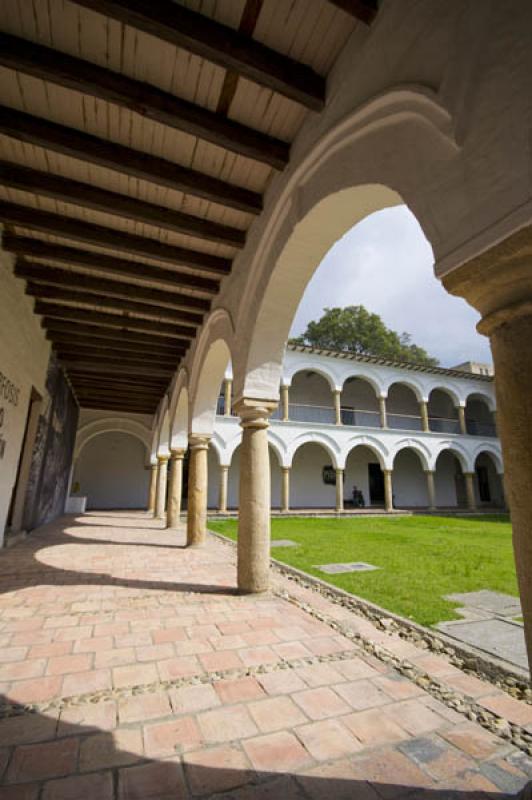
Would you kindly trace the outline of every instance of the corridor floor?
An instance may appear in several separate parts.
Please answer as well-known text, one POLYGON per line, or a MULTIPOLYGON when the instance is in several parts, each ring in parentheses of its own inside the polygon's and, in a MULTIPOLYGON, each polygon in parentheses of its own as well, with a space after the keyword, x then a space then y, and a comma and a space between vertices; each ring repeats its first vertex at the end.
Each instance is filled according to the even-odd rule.
POLYGON ((366 620, 275 574, 271 593, 260 597, 240 596, 235 591, 235 550, 212 536, 202 549, 184 550, 184 531, 166 531, 145 513, 117 512, 68 517, 45 526, 0 557, 0 800, 165 800, 192 797, 287 800, 294 798, 357 798, 369 800, 512 797, 532 777, 532 761, 522 752, 447 706, 312 613, 313 609, 356 630, 364 639, 382 643, 387 651, 418 666, 476 703, 523 727, 532 726, 532 707, 451 666, 444 657, 433 655, 373 626, 366 620))

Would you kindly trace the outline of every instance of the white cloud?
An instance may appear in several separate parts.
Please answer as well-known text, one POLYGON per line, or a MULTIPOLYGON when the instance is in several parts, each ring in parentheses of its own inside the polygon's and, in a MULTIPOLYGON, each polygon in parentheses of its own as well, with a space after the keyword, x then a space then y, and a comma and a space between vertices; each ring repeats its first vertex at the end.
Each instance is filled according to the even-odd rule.
POLYGON ((345 306, 362 304, 370 311, 378 313, 389 327, 400 332, 406 331, 412 335, 412 340, 440 360, 442 366, 452 366, 466 360, 488 362, 492 360, 488 340, 476 332, 479 314, 463 300, 448 294, 434 275, 432 250, 416 219, 405 205, 375 213, 358 224, 333 246, 322 262, 308 285, 293 323, 291 335, 298 335, 304 331, 308 322, 321 316, 325 307, 345 306))

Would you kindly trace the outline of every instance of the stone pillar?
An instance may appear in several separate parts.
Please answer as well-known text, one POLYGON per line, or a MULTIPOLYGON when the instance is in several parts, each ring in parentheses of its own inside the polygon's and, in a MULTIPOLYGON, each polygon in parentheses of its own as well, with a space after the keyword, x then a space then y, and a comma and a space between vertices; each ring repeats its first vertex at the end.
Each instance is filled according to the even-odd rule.
POLYGON ((282 421, 289 421, 289 387, 282 385, 281 388, 281 417, 282 421))
POLYGON ((430 432, 430 428, 428 412, 428 406, 426 400, 421 400, 419 403, 420 413, 421 417, 422 429, 423 432, 430 432))
POLYGON ((207 456, 211 435, 189 434, 189 451, 188 496, 187 521, 187 546, 199 546, 205 543, 207 528, 207 483, 208 477, 207 456))
POLYGON ((282 483, 281 490, 282 494, 281 501, 281 510, 284 514, 290 510, 290 479, 291 467, 282 467, 282 483))
POLYGON ((227 500, 228 478, 229 466, 224 465, 220 465, 219 482, 219 492, 218 509, 220 513, 227 513, 227 500))
POLYGON ((225 379, 224 388, 224 416, 231 416, 232 398, 232 379, 225 379))
POLYGON ((170 462, 170 473, 168 497, 167 527, 172 528, 177 527, 180 521, 182 488, 183 462, 185 451, 184 449, 171 449, 170 462))
POLYGON ((151 471, 149 491, 148 511, 155 514, 156 497, 158 474, 158 464, 151 464, 151 471))
POLYGON ((336 468, 336 511, 341 513, 344 509, 343 483, 344 470, 336 468))
POLYGON ((167 481, 168 455, 157 456, 158 462, 156 498, 155 517, 159 519, 163 519, 165 515, 166 507, 167 481))
POLYGON ((386 397, 379 397, 380 426, 383 429, 387 429, 388 425, 387 420, 387 416, 386 397))
POLYGON ((435 474, 434 471, 425 471, 427 483, 427 491, 429 503, 429 510, 433 511, 436 510, 435 487, 435 483, 434 478, 435 474))
POLYGON ((392 470, 383 470, 384 480, 385 507, 385 511, 389 512, 393 511, 393 497, 392 474, 392 470))
POLYGON ((341 390, 334 390, 333 395, 335 415, 335 425, 342 425, 341 412, 341 390))
POLYGON ((270 470, 267 432, 269 416, 276 407, 276 403, 243 398, 235 404, 235 409, 240 417, 243 430, 240 457, 239 512, 237 555, 237 577, 239 591, 246 593, 256 593, 266 591, 269 587, 270 537, 270 470))
POLYGON ((521 228, 490 249, 446 275, 443 280, 446 290, 465 298, 483 317, 478 325, 479 332, 489 336, 494 364, 498 431, 503 451, 506 497, 511 515, 514 551, 523 615, 529 663, 532 667, 532 427, 530 423, 530 399, 532 395, 532 224, 521 228))
POLYGON ((464 475, 466 488, 467 504, 468 509, 473 511, 477 509, 475 494, 474 481, 475 473, 465 472, 464 475))
POLYGON ((465 413, 465 408, 462 406, 457 407, 460 435, 466 435, 467 431, 465 413))

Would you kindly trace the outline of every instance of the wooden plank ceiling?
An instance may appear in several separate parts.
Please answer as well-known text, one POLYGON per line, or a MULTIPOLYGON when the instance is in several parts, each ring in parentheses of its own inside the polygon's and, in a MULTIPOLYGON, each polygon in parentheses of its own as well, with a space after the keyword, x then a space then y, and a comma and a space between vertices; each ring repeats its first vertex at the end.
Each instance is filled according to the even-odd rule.
POLYGON ((153 413, 246 238, 246 231, 262 210, 262 196, 273 176, 288 165, 291 144, 307 114, 321 113, 326 97, 326 77, 344 43, 357 25, 363 33, 376 14, 376 0, 158 0, 4 0, 0 5, 0 222, 4 224, 3 248, 15 255, 15 274, 26 281, 26 289, 82 407, 153 413))

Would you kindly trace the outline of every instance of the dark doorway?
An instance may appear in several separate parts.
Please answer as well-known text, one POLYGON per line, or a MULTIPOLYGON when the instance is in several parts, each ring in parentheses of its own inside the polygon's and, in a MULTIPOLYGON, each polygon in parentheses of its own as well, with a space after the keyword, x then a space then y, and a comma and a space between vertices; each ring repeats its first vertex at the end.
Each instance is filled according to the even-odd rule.
POLYGON ((477 466, 476 471, 477 478, 478 482, 479 492, 479 497, 481 502, 491 502, 491 497, 488 472, 486 466, 477 466))
POLYGON ((384 503, 384 477, 380 465, 377 463, 369 463, 368 466, 370 505, 378 505, 384 503))

